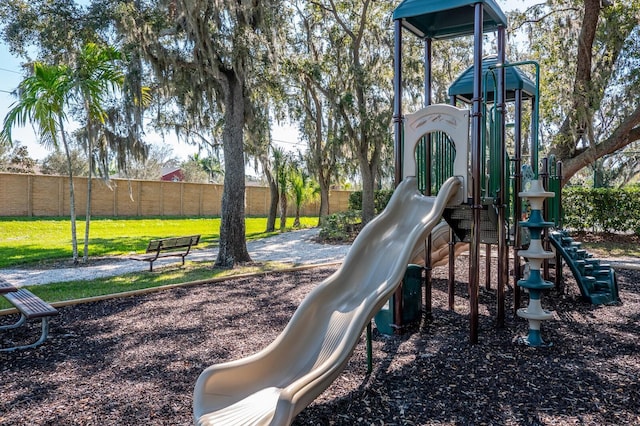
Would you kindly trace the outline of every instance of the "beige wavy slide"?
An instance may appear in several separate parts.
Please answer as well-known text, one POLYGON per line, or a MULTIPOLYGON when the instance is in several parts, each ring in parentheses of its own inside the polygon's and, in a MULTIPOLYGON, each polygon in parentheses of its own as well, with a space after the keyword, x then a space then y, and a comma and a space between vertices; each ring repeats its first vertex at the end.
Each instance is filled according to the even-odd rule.
POLYGON ((266 348, 246 358, 211 366, 202 372, 195 385, 193 406, 195 425, 287 425, 309 404, 328 387, 344 368, 360 338, 364 328, 394 292, 402 278, 410 261, 416 256, 422 242, 439 222, 447 204, 452 202, 461 184, 460 178, 454 177, 447 180, 436 197, 425 197, 418 192, 416 177, 406 177, 396 189, 386 209, 363 228, 350 249, 342 265, 336 272, 316 286, 304 299, 281 334, 266 348))
MULTIPOLYGON (((449 260, 450 226, 445 222, 443 221, 434 227, 431 233, 432 242, 431 263, 431 267, 433 268, 446 265, 449 260)), ((423 244, 419 242, 414 252, 416 254, 411 261, 412 264, 424 265, 424 253, 425 249, 423 244)), ((454 251, 454 257, 460 256, 460 254, 469 250, 469 244, 460 242, 455 244, 454 251)))

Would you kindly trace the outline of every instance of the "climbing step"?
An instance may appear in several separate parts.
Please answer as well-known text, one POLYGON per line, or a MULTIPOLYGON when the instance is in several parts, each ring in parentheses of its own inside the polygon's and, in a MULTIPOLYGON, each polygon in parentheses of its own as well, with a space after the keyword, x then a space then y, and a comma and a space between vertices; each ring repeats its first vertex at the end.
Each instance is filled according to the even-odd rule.
POLYGON ((573 240, 565 230, 551 232, 549 235, 550 242, 571 270, 575 278, 583 298, 593 304, 608 304, 619 302, 619 296, 617 278, 614 269, 608 264, 604 264, 598 259, 594 258, 592 254, 581 248, 581 244, 573 240))

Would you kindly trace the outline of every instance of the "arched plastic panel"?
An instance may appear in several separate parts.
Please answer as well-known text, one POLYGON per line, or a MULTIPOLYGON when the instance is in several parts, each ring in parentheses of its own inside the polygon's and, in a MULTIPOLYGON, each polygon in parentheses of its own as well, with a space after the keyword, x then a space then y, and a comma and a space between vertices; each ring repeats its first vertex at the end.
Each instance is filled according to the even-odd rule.
POLYGON ((469 111, 445 104, 435 104, 424 108, 412 114, 406 115, 404 120, 403 177, 416 176, 416 168, 415 153, 416 145, 425 134, 438 131, 446 133, 455 144, 456 152, 453 171, 455 176, 461 177, 462 184, 454 202, 459 204, 466 201, 467 193, 469 142, 469 111))

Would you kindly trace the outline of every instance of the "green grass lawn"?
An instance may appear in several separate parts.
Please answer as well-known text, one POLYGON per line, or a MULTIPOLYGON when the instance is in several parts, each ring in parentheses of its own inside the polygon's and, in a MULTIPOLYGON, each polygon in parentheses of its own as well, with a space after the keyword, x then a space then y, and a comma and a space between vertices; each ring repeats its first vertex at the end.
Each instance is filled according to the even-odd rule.
MULTIPOLYGON (((213 258, 211 262, 194 262, 187 260, 186 267, 172 265, 149 272, 133 273, 121 276, 91 280, 31 286, 30 290, 48 302, 63 301, 111 294, 194 281, 207 280, 245 273, 270 271, 282 269, 288 265, 271 262, 228 270, 213 269, 213 258)), ((90 256, 113 256, 144 251, 149 239, 183 235, 198 234, 202 236, 201 245, 205 247, 215 245, 219 237, 220 218, 158 218, 95 218, 91 224, 90 256)), ((70 225, 68 218, 0 218, 0 268, 21 265, 69 260, 71 256, 70 225)), ((603 236, 583 234, 575 236, 578 241, 583 241, 585 248, 597 256, 625 256, 640 257, 640 240, 638 236, 603 236)), ((246 218, 246 234, 248 240, 265 237, 266 218, 246 218)), ((84 221, 78 220, 79 253, 82 253, 82 241, 84 233, 84 221)), ((305 217, 300 219, 303 227, 317 226, 317 217, 305 217)), ((0 309, 11 307, 4 299, 0 297, 0 309)), ((287 225, 292 226, 293 219, 289 219, 287 225)))
MULTIPOLYGON (((176 218, 165 217, 157 218, 122 218, 93 218, 90 227, 89 257, 114 256, 144 251, 150 239, 199 234, 201 235, 200 245, 204 247, 215 245, 219 239, 220 217, 176 218)), ((72 255, 70 218, 17 218, 5 217, 0 219, 0 268, 70 259, 72 255)), ((246 235, 248 240, 265 237, 266 218, 246 218, 246 235)), ((83 218, 78 218, 77 225, 78 251, 82 257, 85 225, 83 218)), ((317 225, 318 217, 302 217, 301 227, 312 227, 317 225)), ((292 226, 294 218, 288 218, 287 227, 292 226)))
POLYGON ((627 234, 587 233, 578 233, 572 236, 575 240, 582 243, 582 247, 591 253, 596 257, 636 257, 640 258, 640 235, 627 234))
MULTIPOLYGON (((212 280, 243 274, 276 271, 291 267, 291 265, 274 262, 265 262, 259 265, 242 266, 231 269, 213 269, 213 258, 210 262, 197 262, 187 261, 183 268, 179 263, 157 268, 154 272, 145 271, 118 276, 94 279, 29 286, 29 290, 42 299, 50 303, 102 296, 183 283, 212 280)), ((0 298, 0 309, 5 309, 13 307, 4 298, 0 298)))

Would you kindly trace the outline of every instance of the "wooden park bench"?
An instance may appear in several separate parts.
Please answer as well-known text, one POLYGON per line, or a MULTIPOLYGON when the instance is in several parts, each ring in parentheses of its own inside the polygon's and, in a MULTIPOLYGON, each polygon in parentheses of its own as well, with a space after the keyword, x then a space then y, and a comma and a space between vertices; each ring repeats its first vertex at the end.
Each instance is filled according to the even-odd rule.
POLYGON ((145 261, 149 262, 150 267, 149 271, 153 271, 153 262, 159 258, 168 257, 181 257, 183 266, 185 262, 185 258, 189 253, 192 247, 198 244, 201 235, 194 235, 192 236, 165 238, 165 239, 150 240, 146 250, 146 254, 129 257, 134 260, 145 261))
POLYGON ((17 350, 33 348, 40 345, 47 339, 49 328, 49 318, 58 314, 58 310, 29 291, 23 288, 18 289, 0 278, 0 294, 16 308, 20 314, 18 321, 12 324, 0 326, 0 330, 15 329, 25 324, 27 320, 34 319, 41 319, 41 335, 35 342, 30 344, 0 349, 1 352, 7 352, 17 350))

